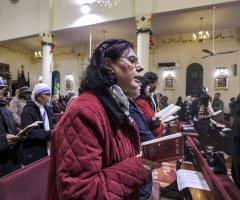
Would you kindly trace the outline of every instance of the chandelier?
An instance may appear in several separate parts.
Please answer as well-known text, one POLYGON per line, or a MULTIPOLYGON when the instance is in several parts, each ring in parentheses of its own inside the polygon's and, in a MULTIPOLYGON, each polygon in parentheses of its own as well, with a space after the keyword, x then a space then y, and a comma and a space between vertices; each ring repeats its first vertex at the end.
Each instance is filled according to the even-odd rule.
POLYGON ((100 3, 102 7, 104 5, 109 7, 110 8, 113 4, 113 2, 116 6, 118 2, 119 4, 120 2, 120 0, 97 0, 98 5, 100 3))
POLYGON ((200 43, 204 43, 206 38, 209 38, 209 34, 208 31, 204 32, 202 28, 202 21, 203 17, 199 18, 201 19, 201 31, 200 29, 199 34, 193 34, 193 41, 198 41, 200 43))

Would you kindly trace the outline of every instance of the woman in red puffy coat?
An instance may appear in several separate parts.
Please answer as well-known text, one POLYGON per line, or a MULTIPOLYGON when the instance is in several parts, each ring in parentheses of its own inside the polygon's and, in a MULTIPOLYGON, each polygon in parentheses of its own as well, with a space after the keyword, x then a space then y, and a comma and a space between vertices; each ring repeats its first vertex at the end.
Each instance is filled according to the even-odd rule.
POLYGON ((153 169, 161 167, 161 164, 144 159, 139 154, 140 148, 139 144, 140 140, 137 126, 131 116, 129 110, 129 100, 123 93, 129 91, 136 89, 138 85, 139 72, 144 68, 139 64, 134 52, 132 44, 124 40, 106 40, 97 47, 94 52, 90 63, 81 81, 81 88, 85 90, 78 98, 74 100, 52 133, 51 144, 51 155, 48 178, 46 198, 48 200, 65 199, 99 199, 110 200, 114 199, 135 200, 139 199, 139 188, 147 183, 147 173, 153 169))
MULTIPOLYGON (((135 103, 141 110, 144 114, 144 115, 147 120, 155 116, 155 113, 150 106, 147 101, 147 98, 146 98, 149 94, 149 88, 150 88, 148 79, 141 77, 140 76, 139 80, 142 84, 141 88, 140 95, 137 99, 135 103)), ((164 127, 162 123, 160 125, 156 130, 152 131, 153 136, 156 138, 162 137, 161 136, 164 130, 164 127)))

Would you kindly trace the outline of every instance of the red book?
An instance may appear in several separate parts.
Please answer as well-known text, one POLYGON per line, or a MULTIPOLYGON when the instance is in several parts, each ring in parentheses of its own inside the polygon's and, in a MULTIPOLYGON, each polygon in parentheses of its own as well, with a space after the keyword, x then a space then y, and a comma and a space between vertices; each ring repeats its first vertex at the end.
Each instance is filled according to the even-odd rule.
POLYGON ((178 133, 159 138, 145 142, 142 143, 142 152, 143 158, 145 158, 154 161, 163 162, 172 161, 180 159, 183 159, 183 137, 181 133, 178 133))

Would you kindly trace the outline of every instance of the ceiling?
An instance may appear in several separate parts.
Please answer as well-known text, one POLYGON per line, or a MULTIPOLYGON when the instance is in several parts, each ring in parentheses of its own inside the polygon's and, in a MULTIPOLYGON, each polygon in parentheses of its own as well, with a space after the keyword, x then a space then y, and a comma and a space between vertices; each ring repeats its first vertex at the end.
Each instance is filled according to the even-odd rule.
MULTIPOLYGON (((153 15, 152 26, 153 32, 155 36, 162 36, 160 37, 168 36, 190 34, 197 33, 200 29, 200 17, 203 17, 203 30, 208 31, 212 31, 213 20, 212 19, 213 15, 210 7, 209 9, 200 11, 170 14, 169 13, 161 14, 157 14, 153 15)), ((103 31, 106 31, 105 35, 105 39, 119 38, 129 40, 136 40, 137 38, 135 34, 136 28, 136 23, 134 18, 129 19, 116 22, 111 22, 111 24, 103 25, 99 24, 92 27, 92 43, 97 44, 104 40, 104 35, 103 31)), ((236 29, 240 27, 240 21, 239 23, 240 15, 240 2, 239 5, 232 6, 228 7, 217 8, 215 14, 215 31, 224 30, 229 30, 236 29)), ((90 32, 89 27, 83 27, 79 28, 58 32, 54 32, 58 36, 54 42, 56 48, 59 48, 75 46, 81 44, 89 44, 89 36, 90 32)), ((31 38, 13 41, 10 41, 15 44, 26 48, 32 50, 36 51, 41 50, 40 37, 35 37, 31 38)))

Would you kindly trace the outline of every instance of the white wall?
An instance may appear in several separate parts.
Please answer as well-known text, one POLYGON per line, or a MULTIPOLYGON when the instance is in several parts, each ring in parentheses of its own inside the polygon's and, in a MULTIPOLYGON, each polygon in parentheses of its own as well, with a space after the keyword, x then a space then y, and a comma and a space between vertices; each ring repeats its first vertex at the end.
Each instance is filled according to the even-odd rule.
MULTIPOLYGON (((185 98, 186 90, 186 71, 188 66, 193 63, 198 63, 202 65, 203 69, 203 86, 210 88, 209 95, 213 97, 216 92, 221 93, 221 98, 224 102, 224 108, 226 113, 228 111, 228 107, 229 101, 231 97, 236 97, 239 93, 239 76, 233 76, 233 65, 236 64, 239 66, 239 51, 231 54, 217 55, 213 57, 209 57, 204 59, 200 58, 206 55, 206 53, 202 52, 202 49, 212 50, 212 41, 208 41, 203 44, 196 43, 175 44, 171 43, 166 45, 162 43, 163 40, 168 38, 157 38, 155 55, 155 72, 158 73, 160 86, 158 88, 160 92, 164 95, 169 97, 169 103, 176 103, 178 95, 185 98), (157 63, 173 62, 177 62, 179 59, 181 68, 173 70, 173 75, 176 78, 175 89, 174 91, 170 90, 164 90, 164 86, 163 81, 165 76, 167 75, 164 69, 157 68, 157 63), (215 90, 215 78, 217 74, 217 67, 227 67, 229 76, 229 88, 227 91, 223 90, 215 90)), ((224 52, 234 50, 240 50, 238 42, 234 39, 219 39, 215 41, 215 52, 224 52)), ((183 37, 187 38, 191 38, 191 34, 183 37)), ((223 34, 227 35, 231 33, 227 31, 223 34)), ((240 73, 238 69, 238 74, 240 73)))
POLYGON ((35 36, 44 31, 55 31, 86 26, 101 23, 108 23, 112 21, 121 20, 135 17, 135 15, 143 14, 143 12, 148 13, 159 13, 189 9, 203 8, 204 6, 217 5, 223 3, 233 3, 238 1, 236 0, 203 0, 199 1, 187 0, 142 0, 123 0, 116 6, 113 5, 112 8, 102 7, 94 0, 20 0, 17 4, 13 4, 8 0, 0 0, 0 42, 23 37, 35 36), (86 2, 90 2, 91 8, 91 13, 87 15, 83 15, 80 10, 81 4, 86 2))

